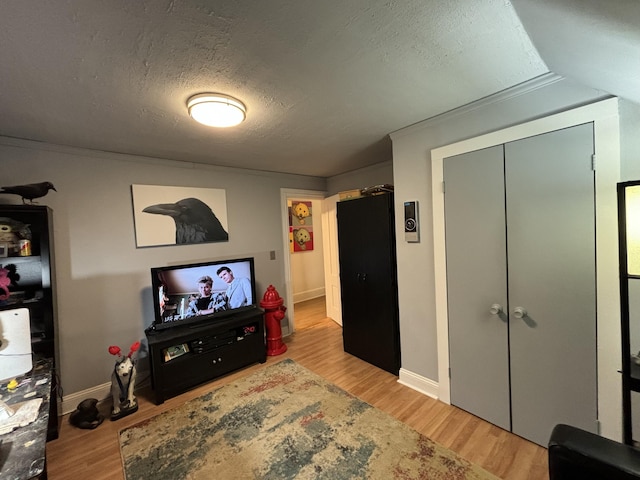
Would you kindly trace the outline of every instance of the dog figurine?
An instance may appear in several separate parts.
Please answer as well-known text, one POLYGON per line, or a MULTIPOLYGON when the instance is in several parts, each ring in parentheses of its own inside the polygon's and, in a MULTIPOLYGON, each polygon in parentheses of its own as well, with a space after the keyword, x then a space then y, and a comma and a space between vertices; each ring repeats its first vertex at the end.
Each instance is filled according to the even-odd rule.
POLYGON ((129 354, 127 356, 123 356, 119 347, 113 346, 109 346, 109 352, 118 357, 111 378, 111 393, 113 401, 111 420, 113 421, 133 413, 138 410, 138 405, 134 393, 136 377, 136 367, 132 356, 138 349, 141 343, 135 342, 131 347, 129 354))
POLYGON ((98 400, 94 398, 88 398, 79 403, 76 410, 72 412, 69 418, 69 421, 72 425, 82 429, 94 429, 100 425, 103 422, 104 418, 100 413, 97 407, 98 400))

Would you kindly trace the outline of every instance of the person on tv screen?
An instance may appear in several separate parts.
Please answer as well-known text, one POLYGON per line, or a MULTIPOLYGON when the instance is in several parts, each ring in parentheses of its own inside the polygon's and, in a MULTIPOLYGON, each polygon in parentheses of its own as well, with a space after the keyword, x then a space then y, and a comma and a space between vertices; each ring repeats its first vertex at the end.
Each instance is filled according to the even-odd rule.
POLYGON ((161 316, 165 316, 166 307, 167 303, 169 300, 168 296, 166 294, 166 285, 164 284, 160 284, 158 288, 158 299, 160 312, 161 316))
POLYGON ((204 276, 198 279, 198 287, 199 295, 190 300, 187 311, 185 315, 187 317, 212 314, 213 313, 225 309, 224 303, 225 299, 213 293, 212 289, 213 285, 213 279, 209 276, 204 276))
POLYGON ((226 292, 227 305, 229 309, 233 309, 252 304, 252 294, 251 283, 248 278, 235 278, 231 269, 224 265, 217 270, 217 274, 228 286, 226 292))

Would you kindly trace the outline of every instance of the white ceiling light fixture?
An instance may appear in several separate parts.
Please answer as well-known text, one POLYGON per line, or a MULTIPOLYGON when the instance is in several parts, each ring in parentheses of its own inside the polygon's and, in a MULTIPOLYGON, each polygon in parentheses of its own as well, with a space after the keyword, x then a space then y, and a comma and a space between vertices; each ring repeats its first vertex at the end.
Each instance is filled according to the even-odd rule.
POLYGON ((187 105, 190 116, 195 120, 205 125, 213 127, 231 127, 239 124, 246 119, 246 106, 239 100, 225 94, 211 93, 201 93, 188 98, 187 105))

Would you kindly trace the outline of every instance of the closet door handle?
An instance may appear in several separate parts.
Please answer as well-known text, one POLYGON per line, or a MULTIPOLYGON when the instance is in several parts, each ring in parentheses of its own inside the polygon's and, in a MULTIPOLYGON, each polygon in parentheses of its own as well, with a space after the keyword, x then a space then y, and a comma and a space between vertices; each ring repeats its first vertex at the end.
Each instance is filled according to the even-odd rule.
POLYGON ((515 307, 514 310, 513 314, 515 318, 521 319, 527 316, 527 314, 528 314, 526 309, 522 307, 515 307))
POLYGON ((490 308, 490 313, 493 315, 497 315, 503 312, 503 308, 500 304, 494 303, 490 308))

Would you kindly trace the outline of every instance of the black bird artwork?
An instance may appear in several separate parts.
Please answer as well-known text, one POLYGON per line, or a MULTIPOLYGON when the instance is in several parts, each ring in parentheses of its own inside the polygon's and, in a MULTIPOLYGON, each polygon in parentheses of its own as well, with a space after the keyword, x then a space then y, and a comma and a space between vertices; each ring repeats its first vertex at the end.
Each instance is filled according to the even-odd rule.
POLYGON ((35 203, 34 200, 38 198, 43 197, 48 194, 49 190, 57 191, 51 182, 40 182, 42 183, 26 184, 27 185, 8 186, 0 187, 0 193, 13 194, 21 196, 23 204, 28 200, 31 203, 35 203))
POLYGON ((160 204, 149 206, 142 210, 146 213, 157 214, 170 216, 174 219, 176 228, 176 244, 185 244, 211 242, 228 241, 228 234, 217 217, 208 205, 196 198, 186 198, 174 203, 160 204))

